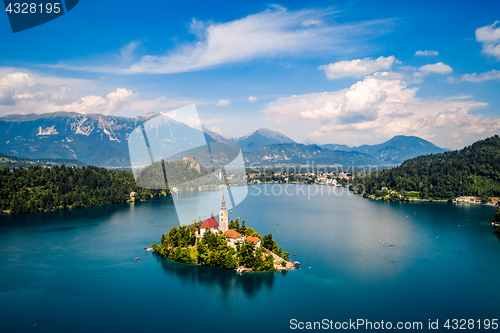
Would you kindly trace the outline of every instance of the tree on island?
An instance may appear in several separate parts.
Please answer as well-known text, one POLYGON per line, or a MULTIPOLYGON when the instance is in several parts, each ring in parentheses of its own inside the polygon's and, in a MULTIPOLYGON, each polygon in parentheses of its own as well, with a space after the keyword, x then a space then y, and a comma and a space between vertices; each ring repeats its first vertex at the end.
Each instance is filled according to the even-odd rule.
POLYGON ((240 233, 241 233, 240 225, 239 222, 239 218, 234 221, 232 219, 229 224, 228 228, 236 231, 240 233))
POLYGON ((236 253, 234 249, 227 245, 227 239, 225 235, 219 233, 215 234, 208 229, 204 234, 203 239, 196 245, 197 255, 197 263, 203 265, 224 267, 229 269, 235 267, 237 263, 234 257, 236 253))
POLYGON ((495 222, 499 223, 500 221, 500 209, 498 209, 494 217, 494 222, 495 222))
POLYGON ((267 249, 286 260, 290 259, 289 258, 289 252, 283 252, 282 248, 277 246, 279 245, 273 240, 272 235, 273 234, 269 234, 265 236, 264 235, 262 242, 262 246, 267 249))
POLYGON ((259 233, 255 232, 253 228, 245 226, 245 221, 246 220, 242 221, 242 225, 240 228, 239 219, 239 218, 235 220, 236 221, 231 220, 228 227, 233 230, 234 230, 243 235, 253 237, 258 237, 262 242, 262 237, 259 233))
POLYGON ((241 265, 252 268, 253 271, 271 271, 276 270, 274 266, 274 259, 271 255, 267 255, 264 260, 262 259, 265 249, 261 247, 255 248, 255 244, 251 243, 246 241, 240 246, 240 250, 237 255, 238 260, 241 265))

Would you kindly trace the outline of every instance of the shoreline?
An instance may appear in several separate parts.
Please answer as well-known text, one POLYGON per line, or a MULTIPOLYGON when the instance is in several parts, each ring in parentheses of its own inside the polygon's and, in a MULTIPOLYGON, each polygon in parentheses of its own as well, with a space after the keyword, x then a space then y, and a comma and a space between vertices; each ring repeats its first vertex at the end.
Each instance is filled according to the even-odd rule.
POLYGON ((291 271, 293 267, 294 268, 298 268, 293 266, 289 267, 291 268, 282 267, 284 268, 279 268, 275 270, 265 271, 254 271, 250 268, 245 267, 243 266, 239 266, 235 268, 228 269, 223 267, 212 265, 205 265, 198 263, 186 263, 182 262, 172 259, 168 256, 164 256, 158 252, 153 250, 153 254, 161 259, 167 259, 170 261, 180 264, 184 265, 188 265, 204 267, 213 267, 222 269, 226 271, 229 271, 233 270, 240 275, 245 272, 256 273, 276 273, 286 271, 291 271))

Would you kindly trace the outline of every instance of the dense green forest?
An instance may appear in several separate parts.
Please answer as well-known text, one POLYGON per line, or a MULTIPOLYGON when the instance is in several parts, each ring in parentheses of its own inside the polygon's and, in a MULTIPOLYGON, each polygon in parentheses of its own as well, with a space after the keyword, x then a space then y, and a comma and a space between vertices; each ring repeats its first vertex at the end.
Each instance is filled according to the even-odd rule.
POLYGON ((0 168, 0 213, 21 213, 50 211, 85 207, 102 206, 125 202, 130 199, 131 192, 135 192, 135 199, 144 200, 162 194, 166 196, 166 192, 139 188, 136 184, 132 173, 128 171, 116 171, 95 167, 84 167, 78 168, 62 166, 55 166, 51 168, 43 168, 38 166, 27 168, 11 168, 3 164, 0 168))
POLYGON ((495 136, 479 141, 461 150, 422 156, 407 160, 398 167, 356 178, 351 186, 364 195, 379 198, 385 198, 391 200, 405 200, 410 198, 440 200, 449 200, 461 196, 471 196, 482 197, 484 203, 492 197, 500 197, 500 136, 495 136))
MULTIPOLYGON (((195 228, 199 228, 201 221, 197 221, 189 226, 172 227, 167 234, 162 235, 160 244, 153 243, 153 249, 158 253, 175 261, 191 264, 198 264, 210 266, 215 266, 232 269, 238 266, 243 266, 251 269, 254 271, 271 271, 276 270, 274 266, 274 258, 270 255, 264 255, 267 249, 288 260, 289 253, 283 251, 273 239, 271 234, 262 237, 251 228, 247 228, 244 221, 239 226, 239 220, 229 222, 229 227, 245 236, 257 237, 262 241, 262 245, 258 248, 252 243, 245 241, 234 248, 228 245, 226 235, 220 233, 212 233, 208 230, 203 234, 203 238, 197 241, 195 228)), ((282 265, 287 264, 283 261, 282 265)))
POLYGON ((139 175, 136 183, 133 173, 129 171, 110 170, 91 166, 84 166, 80 168, 55 165, 51 168, 34 166, 28 168, 18 167, 11 168, 5 164, 0 167, 0 214, 11 213, 9 214, 51 211, 87 207, 102 206, 126 202, 131 199, 131 193, 135 192, 133 199, 138 200, 146 200, 154 196, 169 195, 170 191, 165 185, 164 168, 170 176, 170 183, 178 184, 178 192, 197 191, 203 189, 214 188, 220 186, 220 182, 215 176, 203 177, 209 173, 195 160, 162 163, 161 161, 149 167, 139 175))

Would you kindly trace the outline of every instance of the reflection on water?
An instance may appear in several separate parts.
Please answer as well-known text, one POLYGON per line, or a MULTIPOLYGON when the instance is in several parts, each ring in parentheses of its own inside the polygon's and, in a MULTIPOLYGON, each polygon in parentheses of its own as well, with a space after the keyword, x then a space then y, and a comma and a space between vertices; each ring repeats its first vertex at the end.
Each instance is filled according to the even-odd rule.
POLYGON ((275 274, 287 274, 287 271, 277 273, 273 272, 245 273, 239 275, 233 270, 223 269, 225 268, 197 265, 192 265, 175 262, 154 252, 154 256, 163 269, 166 274, 170 276, 174 276, 193 287, 204 286, 217 289, 223 297, 231 293, 231 291, 240 289, 244 291, 247 296, 254 297, 264 288, 272 289, 274 284, 275 274))

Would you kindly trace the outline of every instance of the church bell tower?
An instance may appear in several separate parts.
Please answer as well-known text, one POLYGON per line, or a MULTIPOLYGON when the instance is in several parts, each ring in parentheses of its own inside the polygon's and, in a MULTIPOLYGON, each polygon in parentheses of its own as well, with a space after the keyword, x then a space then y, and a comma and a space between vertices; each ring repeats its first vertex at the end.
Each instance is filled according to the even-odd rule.
POLYGON ((223 232, 227 231, 228 229, 228 211, 226 207, 226 203, 223 195, 220 211, 219 214, 219 230, 223 232))

